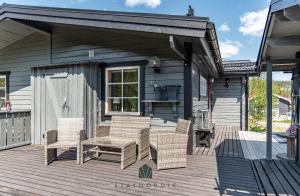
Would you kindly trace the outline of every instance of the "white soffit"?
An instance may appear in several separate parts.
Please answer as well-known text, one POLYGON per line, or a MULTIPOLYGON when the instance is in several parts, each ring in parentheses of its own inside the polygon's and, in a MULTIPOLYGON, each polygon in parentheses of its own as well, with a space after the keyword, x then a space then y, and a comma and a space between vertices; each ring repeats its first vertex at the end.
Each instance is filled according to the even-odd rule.
POLYGON ((25 37, 33 33, 35 31, 29 27, 26 26, 15 21, 10 20, 6 19, 8 20, 4 20, 0 21, 0 49, 2 49, 25 37))

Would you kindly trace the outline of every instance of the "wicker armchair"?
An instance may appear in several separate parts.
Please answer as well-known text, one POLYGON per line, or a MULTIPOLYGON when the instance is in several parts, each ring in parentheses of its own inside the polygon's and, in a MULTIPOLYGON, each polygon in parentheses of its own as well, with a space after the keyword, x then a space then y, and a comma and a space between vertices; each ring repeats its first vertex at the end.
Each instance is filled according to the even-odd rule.
POLYGON ((55 130, 47 131, 44 136, 44 147, 45 165, 49 164, 57 158, 57 149, 62 148, 62 149, 71 148, 77 148, 77 164, 81 163, 80 162, 79 150, 80 148, 80 141, 82 141, 86 139, 86 133, 84 129, 84 119, 82 118, 58 118, 58 130, 55 130))
POLYGON ((137 159, 140 160, 147 156, 149 152, 149 147, 150 145, 149 140, 150 118, 151 117, 145 117, 125 116, 112 116, 111 125, 102 125, 98 126, 95 130, 94 137, 103 137, 107 136, 112 137, 116 139, 119 138, 123 140, 125 139, 129 141, 135 141, 137 145, 137 159))
POLYGON ((164 169, 187 167, 187 152, 188 134, 190 129, 191 121, 187 120, 179 119, 177 125, 175 132, 165 131, 159 130, 151 135, 149 155, 149 159, 157 159, 157 170, 164 169))

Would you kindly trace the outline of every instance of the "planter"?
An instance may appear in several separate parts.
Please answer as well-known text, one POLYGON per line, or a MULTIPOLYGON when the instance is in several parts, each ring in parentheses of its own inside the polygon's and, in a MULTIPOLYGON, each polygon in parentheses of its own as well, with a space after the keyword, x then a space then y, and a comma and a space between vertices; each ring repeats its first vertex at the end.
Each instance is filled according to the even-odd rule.
POLYGON ((161 86, 161 99, 159 100, 168 100, 168 96, 167 89, 164 85, 162 88, 161 86))
POLYGON ((179 98, 179 94, 180 86, 178 85, 168 85, 166 86, 167 96, 168 100, 178 100, 179 98))
POLYGON ((156 100, 161 100, 161 87, 154 87, 155 99, 156 100))

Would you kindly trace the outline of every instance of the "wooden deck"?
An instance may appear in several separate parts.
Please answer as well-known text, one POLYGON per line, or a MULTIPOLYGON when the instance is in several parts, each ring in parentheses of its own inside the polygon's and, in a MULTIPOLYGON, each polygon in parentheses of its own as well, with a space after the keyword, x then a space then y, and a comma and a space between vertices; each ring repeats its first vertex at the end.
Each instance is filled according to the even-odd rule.
POLYGON ((202 147, 198 147, 194 148, 194 154, 201 155, 208 155, 222 157, 244 158, 244 155, 239 136, 239 127, 229 126, 216 126, 214 139, 211 142, 211 146, 210 148, 202 147))
MULTIPOLYGON (((244 131, 240 131, 239 134, 240 139, 242 146, 243 151, 246 159, 254 160, 257 159, 266 159, 266 134, 264 133, 248 132, 244 131)), ((286 153, 287 151, 287 147, 286 140, 279 137, 275 135, 273 135, 272 142, 272 159, 277 159, 276 155, 280 153, 286 153)))
MULTIPOLYGON (((215 137, 212 141, 211 148, 198 147, 194 149, 194 155, 188 155, 188 167, 186 168, 156 171, 155 163, 145 158, 124 170, 120 170, 120 163, 116 162, 117 158, 113 156, 111 162, 95 160, 90 161, 80 166, 76 164, 74 151, 68 151, 62 154, 59 160, 48 166, 43 165, 43 147, 27 146, 4 151, 0 151, 0 195, 90 195, 256 195, 260 194, 273 195, 300 195, 300 166, 293 162, 289 162, 276 160, 268 161, 264 159, 265 138, 264 134, 248 132, 240 132, 236 127, 217 127, 215 137), (144 163, 153 168, 153 179, 139 179, 138 174, 139 169, 144 163)), ((286 145, 282 139, 274 136, 273 141, 273 158, 277 153, 286 151, 286 145)))
POLYGON ((291 162, 275 160, 270 161, 264 160, 253 160, 253 167, 257 177, 259 184, 260 190, 267 195, 300 195, 300 166, 294 162, 291 162))
MULTIPOLYGON (((145 159, 138 162, 124 170, 120 170, 120 163, 94 160, 89 161, 82 165, 77 165, 75 160, 59 160, 54 162, 48 166, 44 166, 43 157, 43 149, 40 147, 27 146, 4 151, 0 151, 0 195, 30 195, 34 194, 41 195, 125 195, 216 195, 224 194, 233 195, 257 195, 259 191, 255 176, 252 170, 251 161, 239 158, 219 157, 203 155, 204 156, 188 156, 188 167, 186 168, 156 171, 154 162, 145 159), (153 179, 139 179, 138 174, 138 168, 146 163, 153 168, 153 179)), ((61 156, 67 158, 74 157, 75 153, 69 151, 61 156)))

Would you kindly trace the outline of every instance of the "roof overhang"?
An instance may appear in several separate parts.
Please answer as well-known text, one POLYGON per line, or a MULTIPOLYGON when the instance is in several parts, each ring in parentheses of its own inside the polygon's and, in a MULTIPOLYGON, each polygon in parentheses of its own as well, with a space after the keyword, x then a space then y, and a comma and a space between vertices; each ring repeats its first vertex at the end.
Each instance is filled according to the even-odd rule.
MULTIPOLYGON (((141 13, 117 12, 77 9, 42 7, 6 4, 0 5, 0 29, 6 29, 4 25, 9 20, 12 22, 17 23, 24 28, 19 30, 21 31, 27 29, 23 34, 11 40, 13 41, 2 45, 2 48, 36 31, 43 32, 51 34, 51 29, 47 30, 39 27, 44 24, 49 25, 53 24, 58 25, 69 25, 82 27, 93 28, 122 32, 129 32, 144 34, 151 34, 151 36, 163 36, 167 37, 172 36, 176 37, 183 46, 183 42, 192 42, 194 53, 203 55, 209 65, 215 67, 219 73, 223 71, 222 66, 222 62, 214 24, 210 22, 208 18, 203 17, 168 15, 141 13)), ((0 38, 2 37, 1 30, 0 31, 0 38)), ((0 43, 0 50, 1 48, 1 41, 0 43)))
POLYGON ((259 71, 263 71, 266 70, 266 63, 272 63, 273 67, 273 71, 291 71, 295 63, 300 62, 300 60, 295 58, 296 52, 300 51, 300 5, 299 7, 300 0, 291 1, 287 0, 278 0, 276 1, 272 0, 265 28, 264 34, 262 40, 257 63, 259 67, 259 71))
POLYGON ((23 20, 46 22, 51 23, 75 25, 84 26, 106 28, 113 29, 137 31, 173 35, 178 35, 192 37, 204 37, 209 19, 202 17, 192 17, 165 15, 118 12, 114 12, 90 10, 76 9, 54 8, 45 7, 27 6, 19 5, 3 4, 0 8, 0 20, 8 18, 23 20))

